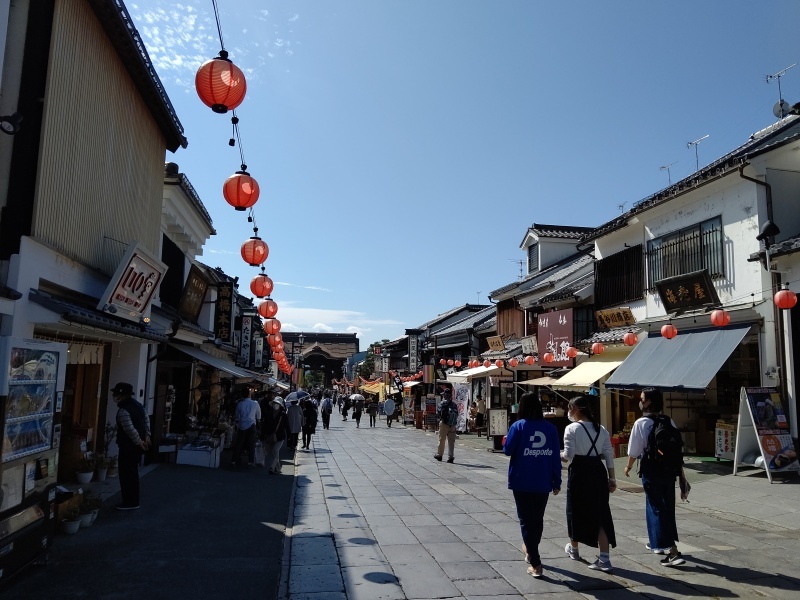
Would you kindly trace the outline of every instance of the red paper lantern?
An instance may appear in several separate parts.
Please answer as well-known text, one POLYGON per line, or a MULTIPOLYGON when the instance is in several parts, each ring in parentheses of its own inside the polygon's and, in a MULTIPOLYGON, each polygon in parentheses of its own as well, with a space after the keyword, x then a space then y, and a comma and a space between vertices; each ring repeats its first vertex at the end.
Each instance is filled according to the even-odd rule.
POLYGON ((601 354, 604 352, 605 348, 603 344, 599 342, 595 342, 594 344, 593 342, 591 349, 593 354, 601 354))
POLYGON ((244 211, 248 208, 252 207, 258 200, 260 193, 259 185, 256 180, 245 171, 237 171, 234 175, 230 176, 225 182, 223 186, 223 196, 228 203, 238 211, 244 211))
POLYGON ((245 262, 251 266, 258 266, 265 262, 269 253, 269 249, 267 244, 257 236, 254 236, 241 245, 241 255, 245 262))
POLYGON ((485 361, 484 359, 483 365, 485 368, 489 368, 490 367, 492 363, 487 358, 485 361))
POLYGON ((543 355, 543 359, 546 363, 550 363, 554 361, 554 355, 551 353, 546 353, 543 355))
POLYGON ((797 303, 797 295, 789 289, 784 288, 776 293, 774 296, 774 302, 779 309, 786 310, 793 308, 797 303))
POLYGON ((664 338, 668 339, 672 339, 678 334, 678 330, 671 323, 664 325, 661 329, 661 334, 664 338))
POLYGON ((516 358, 511 358, 509 361, 509 366, 513 368, 515 368, 518 366, 519 362, 520 361, 516 358))
POLYGON ((446 359, 442 358, 441 360, 440 358, 439 364, 443 366, 446 365, 447 361, 446 359))
POLYGON ((282 334, 278 333, 274 333, 276 334, 269 334, 267 337, 268 344, 272 347, 277 344, 281 342, 282 342, 282 334))
POLYGON ((198 69, 195 79, 196 90, 202 102, 215 112, 223 114, 230 110, 237 108, 243 101, 246 91, 246 80, 242 71, 227 58, 228 53, 222 49, 220 56, 207 61, 198 69))
POLYGON ((566 355, 570 358, 575 358, 578 354, 578 349, 573 346, 569 346, 566 351, 566 355))
POLYGON ((285 347, 284 343, 283 342, 279 342, 274 346, 274 350, 277 351, 284 351, 285 347))
POLYGON ((536 360, 534 356, 530 355, 526 357, 525 357, 524 361, 526 365, 530 366, 534 364, 536 360))
POLYGON ((455 367, 460 368, 462 364, 463 363, 459 360, 456 360, 454 363, 455 367))
POLYGON ((503 368, 504 366, 504 361, 500 359, 497 359, 495 362, 495 366, 498 368, 503 368))
POLYGON ((722 309, 717 309, 712 312, 710 317, 712 324, 719 327, 723 327, 727 326, 730 322, 731 318, 729 313, 722 309))
POLYGON ((281 328, 281 323, 278 319, 273 318, 267 319, 264 323, 264 330, 269 334, 278 334, 281 328))
POLYGON ((452 359, 448 359, 447 361, 447 365, 452 367, 454 364, 454 360, 452 359))
POLYGON ((268 297, 273 290, 274 284, 270 277, 262 273, 262 274, 257 275, 251 280, 250 285, 251 292, 257 297, 268 297))
POLYGON ((264 318, 272 318, 277 314, 278 310, 278 305, 272 299, 268 299, 258 304, 258 313, 264 318))
POLYGON ((628 346, 632 346, 638 343, 638 337, 634 332, 629 332, 624 335, 623 340, 624 344, 628 346))

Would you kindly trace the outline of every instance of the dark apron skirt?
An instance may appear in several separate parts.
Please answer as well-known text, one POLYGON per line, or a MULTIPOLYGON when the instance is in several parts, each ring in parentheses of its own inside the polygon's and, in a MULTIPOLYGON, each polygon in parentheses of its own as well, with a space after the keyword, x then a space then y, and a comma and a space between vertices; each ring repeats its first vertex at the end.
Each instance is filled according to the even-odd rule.
POLYGON ((593 547, 598 547, 598 534, 601 527, 605 530, 611 547, 616 547, 616 541, 613 522, 609 505, 608 474, 600 456, 575 456, 572 460, 568 472, 566 513, 567 519, 568 533, 571 540, 593 547))

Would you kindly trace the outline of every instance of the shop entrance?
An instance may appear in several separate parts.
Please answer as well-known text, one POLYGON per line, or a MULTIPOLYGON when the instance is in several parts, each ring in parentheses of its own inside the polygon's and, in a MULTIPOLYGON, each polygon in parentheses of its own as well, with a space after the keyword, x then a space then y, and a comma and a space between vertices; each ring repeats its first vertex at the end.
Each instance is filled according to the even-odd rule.
POLYGON ((105 432, 106 404, 101 401, 100 395, 102 375, 102 363, 98 364, 67 364, 61 420, 62 434, 59 452, 59 481, 70 481, 74 479, 74 474, 85 451, 102 452, 105 432))

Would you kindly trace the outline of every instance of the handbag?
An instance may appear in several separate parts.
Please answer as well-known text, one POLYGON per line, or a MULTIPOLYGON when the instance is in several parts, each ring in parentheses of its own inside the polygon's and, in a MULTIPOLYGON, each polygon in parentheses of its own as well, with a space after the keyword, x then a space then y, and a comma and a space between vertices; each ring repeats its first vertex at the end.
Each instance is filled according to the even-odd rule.
POLYGON ((265 453, 262 445, 260 441, 256 442, 255 450, 254 463, 258 466, 265 466, 265 453))

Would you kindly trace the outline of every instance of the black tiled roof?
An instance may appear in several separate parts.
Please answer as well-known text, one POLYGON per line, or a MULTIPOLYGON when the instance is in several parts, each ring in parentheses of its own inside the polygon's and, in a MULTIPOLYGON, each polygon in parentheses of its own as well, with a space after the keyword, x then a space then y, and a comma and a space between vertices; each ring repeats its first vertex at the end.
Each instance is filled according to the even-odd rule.
POLYGON ((738 168, 749 158, 766 152, 800 138, 800 118, 792 114, 768 127, 751 135, 746 142, 734 150, 694 173, 670 186, 635 203, 629 211, 598 227, 582 239, 582 243, 588 243, 610 232, 625 226, 631 217, 685 193, 715 178, 725 175, 738 168))
POLYGON ((770 257, 774 257, 791 254, 800 251, 800 234, 799 234, 782 241, 771 245, 769 249, 770 257))
POLYGON ((568 284, 564 287, 545 296, 538 300, 537 304, 543 304, 569 298, 573 296, 582 289, 593 284, 594 277, 594 273, 590 272, 583 276, 568 284))
POLYGON ((591 227, 585 227, 556 225, 538 224, 534 223, 529 230, 530 231, 540 237, 564 238, 569 239, 579 239, 588 233, 592 232, 595 228, 591 227))
POLYGON ((579 344, 583 346, 589 346, 596 342, 607 344, 623 344, 625 334, 631 332, 638 334, 642 331, 640 327, 634 325, 632 326, 627 326, 612 328, 608 330, 596 332, 588 338, 580 341, 579 344))
POLYGON ((496 308, 492 305, 476 313, 474 313, 436 332, 436 336, 445 336, 445 335, 464 331, 469 328, 474 328, 494 316, 496 316, 496 308))

